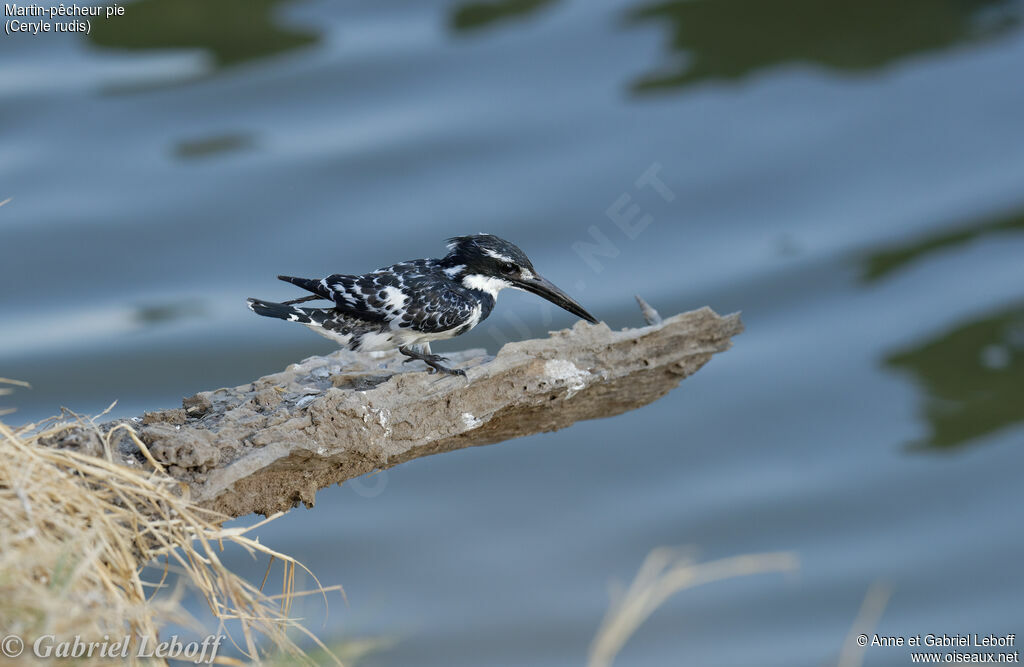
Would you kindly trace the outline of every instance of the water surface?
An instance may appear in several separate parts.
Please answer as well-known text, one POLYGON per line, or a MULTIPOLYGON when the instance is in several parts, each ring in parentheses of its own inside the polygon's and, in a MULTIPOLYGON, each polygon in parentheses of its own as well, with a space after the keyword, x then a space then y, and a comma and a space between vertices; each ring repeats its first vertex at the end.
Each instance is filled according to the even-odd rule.
MULTIPOLYGON (((826 6, 809 0, 568 3, 555 1, 350 3, 141 0, 84 35, 0 38, 0 199, 14 197, 0 212, 0 375, 33 383, 6 401, 27 421, 67 408, 95 414, 117 399, 116 415, 171 406, 198 389, 239 384, 331 346, 303 329, 252 317, 243 298, 297 296, 273 276, 359 272, 408 258, 437 255, 449 235, 486 231, 517 241, 541 271, 614 327, 639 325, 636 292, 666 315, 708 304, 720 313, 742 310, 747 329, 731 349, 651 407, 553 433, 422 460, 319 494, 315 510, 300 509, 262 531, 260 539, 301 559, 326 583, 344 584, 350 605, 333 604, 323 637, 394 636, 398 644, 367 659, 365 665, 580 665, 606 607, 609 580, 629 580, 652 547, 691 544, 702 559, 773 550, 794 550, 803 562, 798 576, 764 575, 698 588, 669 600, 628 643, 618 665, 834 665, 868 586, 881 580, 893 591, 877 629, 888 634, 1021 632, 1021 468, 1024 463, 1024 34, 1024 4, 1015 0, 951 0, 826 6), (626 235, 608 213, 635 206, 638 234, 626 235), (656 173, 666 190, 643 185, 644 173, 656 173)), ((484 326, 442 347, 488 346, 571 325, 570 316, 511 293, 484 326)), ((906 650, 868 649, 864 665, 905 665, 906 650)), ((319 628, 323 606, 310 599, 299 608, 319 628)), ((237 563, 261 577, 265 564, 237 563)))

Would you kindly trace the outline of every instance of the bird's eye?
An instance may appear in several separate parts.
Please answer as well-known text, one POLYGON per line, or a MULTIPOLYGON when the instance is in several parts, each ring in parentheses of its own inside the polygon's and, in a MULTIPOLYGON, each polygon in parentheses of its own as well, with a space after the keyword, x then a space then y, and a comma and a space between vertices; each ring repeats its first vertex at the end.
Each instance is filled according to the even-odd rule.
POLYGON ((514 274, 517 270, 516 265, 511 263, 503 263, 500 268, 501 272, 506 275, 514 274))

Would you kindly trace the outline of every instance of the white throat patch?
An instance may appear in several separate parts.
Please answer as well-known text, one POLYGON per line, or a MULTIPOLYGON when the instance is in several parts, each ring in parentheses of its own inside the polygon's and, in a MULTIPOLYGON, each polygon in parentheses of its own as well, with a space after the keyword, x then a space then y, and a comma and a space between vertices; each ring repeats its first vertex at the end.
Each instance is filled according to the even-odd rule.
POLYGON ((482 291, 489 294, 496 299, 499 291, 504 288, 513 286, 509 282, 499 278, 477 274, 469 274, 464 277, 462 281, 463 286, 467 288, 482 291))

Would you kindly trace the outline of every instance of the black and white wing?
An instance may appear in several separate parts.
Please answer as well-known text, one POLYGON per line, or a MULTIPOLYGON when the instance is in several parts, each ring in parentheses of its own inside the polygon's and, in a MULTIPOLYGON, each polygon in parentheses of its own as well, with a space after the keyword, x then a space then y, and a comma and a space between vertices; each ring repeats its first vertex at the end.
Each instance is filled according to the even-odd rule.
POLYGON ((337 309, 347 315, 369 323, 377 323, 383 328, 405 328, 427 333, 437 333, 454 329, 473 319, 475 303, 465 295, 463 290, 454 289, 436 260, 417 260, 401 263, 362 275, 335 274, 319 280, 279 276, 279 278, 334 302, 337 309))

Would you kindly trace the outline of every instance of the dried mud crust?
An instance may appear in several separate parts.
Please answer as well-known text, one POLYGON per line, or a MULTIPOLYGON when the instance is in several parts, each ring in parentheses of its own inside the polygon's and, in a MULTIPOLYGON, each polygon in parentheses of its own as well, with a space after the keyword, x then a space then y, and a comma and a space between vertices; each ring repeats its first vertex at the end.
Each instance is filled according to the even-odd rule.
MULTIPOLYGON (((469 377, 427 375, 421 364, 404 364, 401 354, 365 355, 340 350, 324 357, 312 357, 246 385, 199 393, 184 400, 181 408, 153 412, 129 421, 152 454, 176 478, 188 485, 193 498, 208 507, 235 517, 253 512, 268 514, 303 503, 312 507, 318 489, 422 456, 563 428, 579 420, 615 415, 657 400, 731 344, 731 338, 744 329, 738 314, 720 316, 706 308, 670 317, 655 325, 619 331, 582 322, 544 338, 506 344, 493 359, 480 349, 448 354, 450 366, 465 369, 469 377)), ((124 462, 139 461, 142 455, 126 432, 116 440, 124 462)), ((68 431, 67 442, 54 441, 49 446, 91 446, 87 436, 68 431)))

